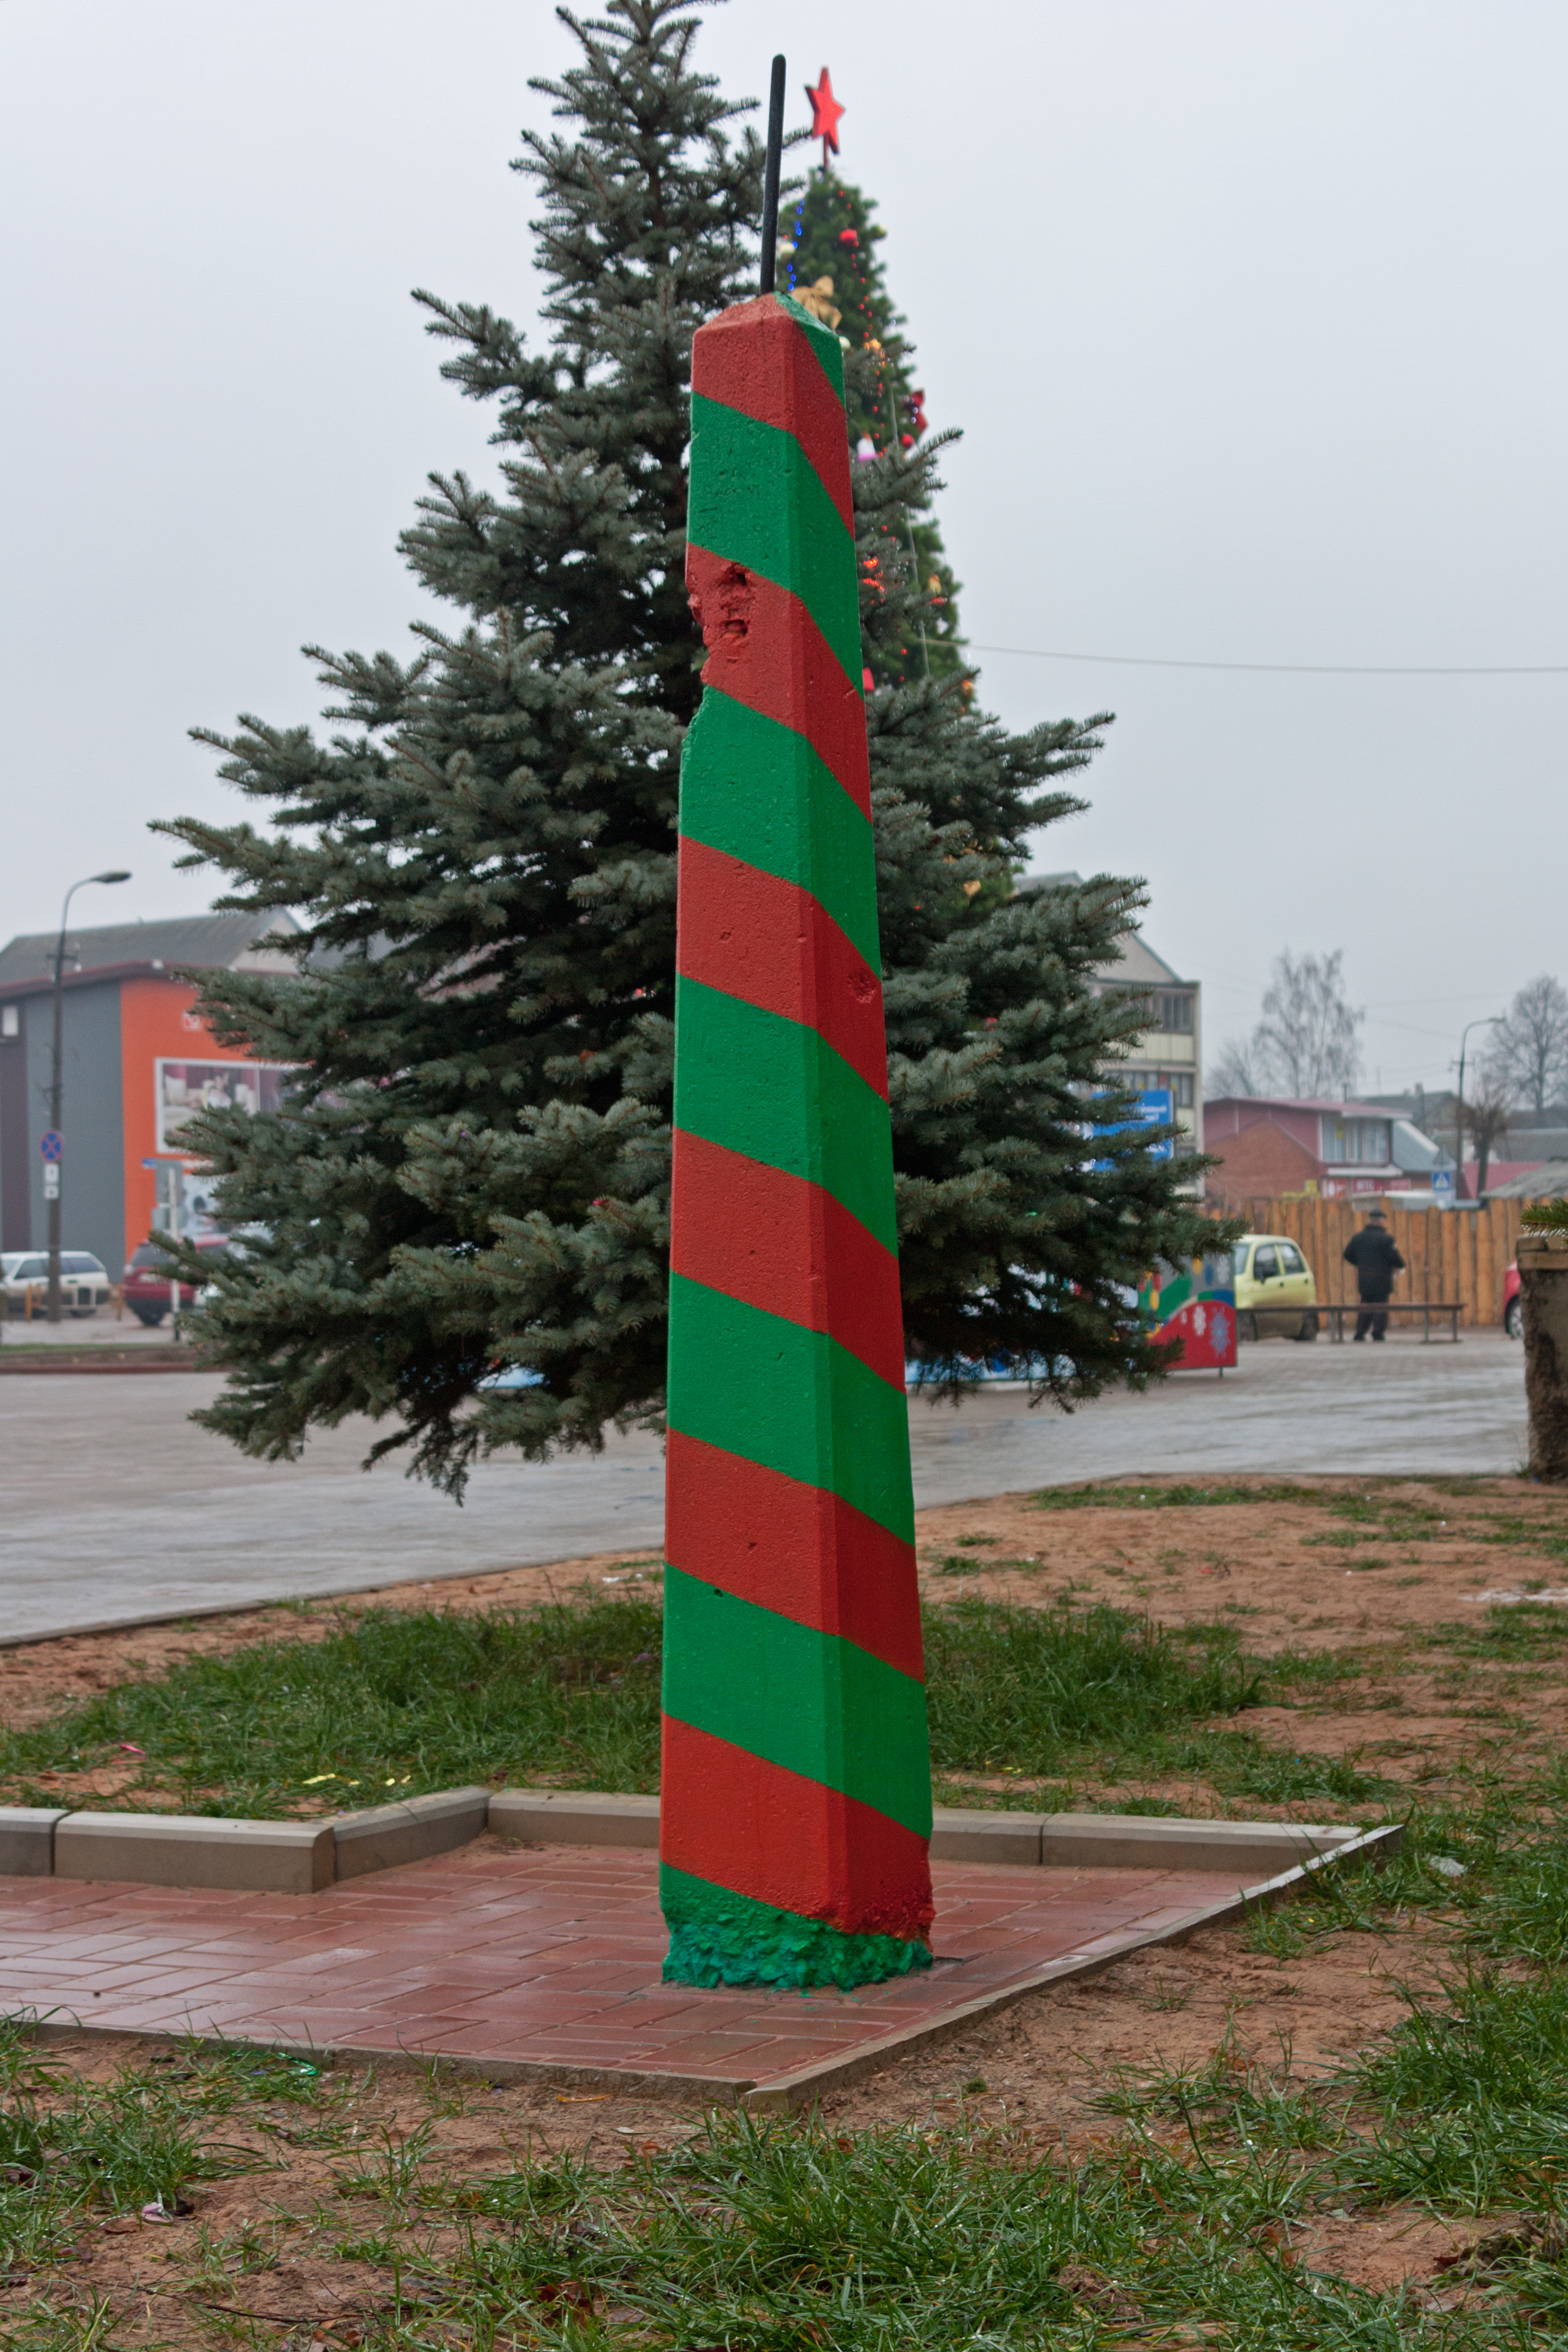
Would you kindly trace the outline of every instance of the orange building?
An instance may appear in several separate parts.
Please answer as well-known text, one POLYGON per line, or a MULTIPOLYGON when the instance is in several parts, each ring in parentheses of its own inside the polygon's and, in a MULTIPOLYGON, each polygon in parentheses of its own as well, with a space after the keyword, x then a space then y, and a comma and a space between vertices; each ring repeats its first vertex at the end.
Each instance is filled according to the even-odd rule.
MULTIPOLYGON (((195 1236, 211 1228, 212 1194, 201 1160, 182 1145, 182 1131, 195 1111, 227 1104, 259 1111, 276 1107, 287 1072, 216 1042, 195 1009, 196 991, 181 969, 292 971, 293 963, 272 941, 297 929, 289 917, 216 915, 72 930, 68 934, 63 991, 61 1202, 64 1245, 97 1255, 116 1278, 132 1252, 155 1228, 195 1236)), ((49 1123, 56 934, 16 938, 0 951, 0 1249, 39 1250, 47 1233, 40 1146, 49 1123)))

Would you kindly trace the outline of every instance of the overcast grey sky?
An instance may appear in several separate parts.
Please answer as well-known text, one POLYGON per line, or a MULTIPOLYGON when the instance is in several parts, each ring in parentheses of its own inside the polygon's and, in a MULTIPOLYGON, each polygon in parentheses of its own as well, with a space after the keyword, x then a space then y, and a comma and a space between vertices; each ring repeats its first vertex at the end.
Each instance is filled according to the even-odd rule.
MULTIPOLYGON (((774 46, 788 48, 793 121, 823 62, 846 106, 842 168, 880 201, 891 282, 917 340, 932 424, 963 425, 941 512, 975 644, 1205 662, 1425 665, 1564 664, 1566 10, 1545 0, 909 0, 730 2, 705 24, 701 58, 735 94, 762 90, 774 46)), ((427 469, 487 465, 484 419, 441 383, 407 289, 486 299, 526 322, 536 299, 516 132, 546 115, 526 78, 562 66, 571 44, 544 0, 5 0, 0 8, 5 300, 5 827, 0 937, 51 923, 65 883, 105 863, 134 867, 133 885, 78 898, 80 921, 198 908, 213 884, 174 873, 148 818, 236 806, 184 730, 247 709, 293 721, 316 709, 301 642, 401 647, 419 603, 395 546, 427 469)), ((1366 1004, 1367 1082, 1443 1084, 1465 1021, 1545 967, 1564 976, 1562 777, 1568 677, 1362 677, 1103 667, 985 653, 982 696, 1012 724, 1110 707, 1119 714, 1082 817, 1043 839, 1037 863, 1146 875, 1151 943, 1205 986, 1210 1041, 1250 1024, 1278 947, 1344 949, 1352 996, 1366 1004)))

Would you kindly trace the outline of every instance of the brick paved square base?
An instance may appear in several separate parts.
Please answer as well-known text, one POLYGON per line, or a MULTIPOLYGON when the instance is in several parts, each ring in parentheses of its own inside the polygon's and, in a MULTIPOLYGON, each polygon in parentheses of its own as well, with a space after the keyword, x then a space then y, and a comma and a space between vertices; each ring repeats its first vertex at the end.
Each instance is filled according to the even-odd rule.
POLYGON ((125 2034, 194 2033, 383 2059, 440 2056, 482 2071, 662 2089, 769 2108, 791 2105, 1064 1975, 1081 1973, 1239 1908, 1235 1876, 1173 1871, 934 1864, 936 1964, 927 1972, 852 1992, 689 1989, 659 1982, 666 1943, 653 1853, 606 1847, 521 1847, 489 1835, 462 1849, 306 1896, 16 1878, 0 1879, 0 2012, 34 2011, 43 2024, 125 2034))

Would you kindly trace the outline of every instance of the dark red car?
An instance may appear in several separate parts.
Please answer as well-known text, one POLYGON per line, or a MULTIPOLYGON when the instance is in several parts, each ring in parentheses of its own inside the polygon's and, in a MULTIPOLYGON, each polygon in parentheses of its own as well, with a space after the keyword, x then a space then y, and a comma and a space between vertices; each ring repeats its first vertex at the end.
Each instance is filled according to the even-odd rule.
MULTIPOLYGON (((151 1240, 135 1250, 124 1271, 122 1289, 125 1306, 145 1325, 154 1326, 161 1322, 174 1302, 174 1286, 168 1271, 168 1262, 159 1243, 151 1240)), ((204 1255, 210 1253, 215 1263, 229 1246, 226 1237, 216 1236, 195 1244, 204 1255)), ((178 1286, 180 1307, 186 1307, 195 1303, 200 1286, 182 1282, 178 1286)))

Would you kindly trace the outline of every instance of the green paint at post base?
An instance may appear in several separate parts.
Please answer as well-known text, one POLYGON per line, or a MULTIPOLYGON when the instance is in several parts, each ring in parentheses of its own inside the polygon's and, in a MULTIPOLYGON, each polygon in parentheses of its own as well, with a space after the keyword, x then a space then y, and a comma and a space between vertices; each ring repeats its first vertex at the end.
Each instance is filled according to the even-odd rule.
POLYGON ((664 1980, 709 1988, 726 1984, 851 1989, 931 1967, 932 1958, 925 1944, 886 1936, 847 1933, 825 1922, 779 1909, 661 1864, 661 1908, 670 1929, 670 1946, 663 1969, 664 1980))

